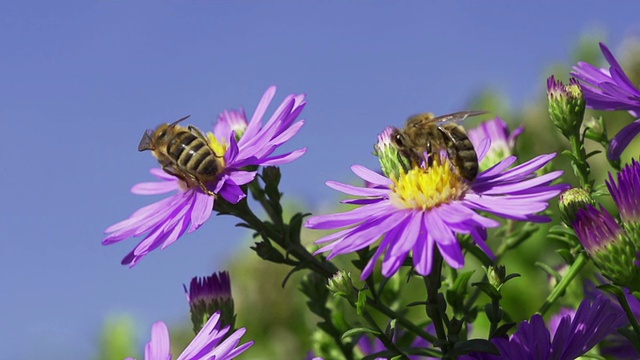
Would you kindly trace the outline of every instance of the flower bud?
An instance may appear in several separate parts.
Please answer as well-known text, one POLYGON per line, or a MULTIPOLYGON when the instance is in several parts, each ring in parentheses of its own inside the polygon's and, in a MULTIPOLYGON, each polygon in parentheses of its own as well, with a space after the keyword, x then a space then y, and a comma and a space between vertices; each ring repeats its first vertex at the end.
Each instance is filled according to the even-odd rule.
POLYGON ((586 104, 583 92, 578 82, 575 78, 571 78, 569 85, 565 85, 560 81, 551 76, 547 81, 550 118, 554 125, 561 131, 564 136, 568 138, 580 133, 580 127, 583 121, 586 104))
POLYGON ((228 272, 223 271, 218 273, 214 273, 210 276, 200 278, 194 277, 191 281, 188 289, 183 285, 187 299, 189 303, 191 312, 191 318, 195 333, 198 333, 202 327, 215 312, 220 311, 221 315, 220 322, 222 326, 230 326, 233 331, 235 323, 234 303, 231 295, 230 280, 228 272))
POLYGON ((488 281, 495 289, 499 291, 502 286, 505 282, 506 274, 506 267, 502 265, 496 267, 490 266, 487 270, 487 275, 488 281))
POLYGON ((374 146, 374 153, 379 159, 383 173, 388 177, 398 179, 402 173, 406 173, 410 168, 409 161, 399 153, 397 148, 391 139, 391 135, 394 129, 391 127, 387 127, 378 137, 378 141, 374 146))
POLYGON ((576 213, 581 209, 585 209, 587 205, 596 206, 597 202, 593 199, 587 191, 581 188, 571 188, 560 195, 559 201, 560 217, 567 226, 572 227, 576 217, 576 213))
POLYGON ((342 270, 337 272, 333 277, 329 279, 328 286, 329 291, 333 293, 335 296, 339 296, 343 297, 353 304, 357 303, 357 293, 354 287, 351 277, 350 273, 342 270))

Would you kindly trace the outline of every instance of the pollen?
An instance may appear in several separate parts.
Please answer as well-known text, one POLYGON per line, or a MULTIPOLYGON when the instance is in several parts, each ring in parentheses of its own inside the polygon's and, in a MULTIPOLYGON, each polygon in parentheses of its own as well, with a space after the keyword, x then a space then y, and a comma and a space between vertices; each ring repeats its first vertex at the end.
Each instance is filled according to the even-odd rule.
POLYGON ((219 163, 224 167, 226 164, 225 165, 224 155, 228 149, 228 144, 224 144, 220 142, 214 134, 209 132, 207 135, 209 142, 208 146, 209 145, 210 147, 219 158, 218 159, 219 163))
POLYGON ((405 173, 400 174, 399 179, 393 179, 393 184, 391 188, 390 200, 396 207, 404 209, 428 210, 442 204, 457 200, 462 198, 469 187, 467 181, 460 176, 455 170, 449 160, 445 158, 443 161, 434 161, 432 165, 426 168, 420 167, 416 167, 405 173))

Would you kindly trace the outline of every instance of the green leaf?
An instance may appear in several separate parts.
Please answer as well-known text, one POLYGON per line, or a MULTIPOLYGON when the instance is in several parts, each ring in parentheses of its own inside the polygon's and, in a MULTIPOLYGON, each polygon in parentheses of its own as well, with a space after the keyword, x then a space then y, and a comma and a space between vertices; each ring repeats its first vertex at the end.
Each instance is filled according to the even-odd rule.
POLYGON ((510 329, 514 327, 517 323, 509 322, 511 323, 506 323, 498 327, 490 336, 491 338, 500 337, 501 337, 507 334, 510 329))
POLYGON ((377 337, 381 335, 383 335, 378 331, 369 328, 359 327, 358 328, 354 328, 349 330, 342 334, 341 338, 344 340, 350 337, 354 337, 355 335, 364 334, 372 334, 377 337))
POLYGON ((554 269, 548 265, 544 263, 538 262, 536 262, 535 265, 548 274, 554 278, 557 283, 561 280, 561 275, 554 269))
POLYGON ((479 282, 477 283, 473 283, 472 286, 475 286, 479 288, 492 299, 496 300, 500 300, 502 297, 495 287, 487 282, 479 282))

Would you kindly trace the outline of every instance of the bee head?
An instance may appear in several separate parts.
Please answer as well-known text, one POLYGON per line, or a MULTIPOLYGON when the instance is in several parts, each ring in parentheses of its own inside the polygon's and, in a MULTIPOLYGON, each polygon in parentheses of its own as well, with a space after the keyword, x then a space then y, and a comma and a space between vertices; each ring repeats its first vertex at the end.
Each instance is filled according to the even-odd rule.
POLYGON ((138 151, 153 150, 152 142, 153 136, 155 132, 153 129, 147 129, 143 134, 138 147, 138 151))
POLYGON ((403 149, 407 147, 407 138, 405 134, 400 129, 394 128, 391 134, 391 140, 394 145, 399 149, 403 149))

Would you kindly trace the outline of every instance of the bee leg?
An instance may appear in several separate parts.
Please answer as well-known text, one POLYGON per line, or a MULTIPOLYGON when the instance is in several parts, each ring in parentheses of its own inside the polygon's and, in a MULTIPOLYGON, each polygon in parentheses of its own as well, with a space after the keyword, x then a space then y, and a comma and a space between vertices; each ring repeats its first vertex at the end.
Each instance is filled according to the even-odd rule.
POLYGON ((166 173, 179 179, 186 182, 187 180, 184 173, 169 165, 163 165, 162 168, 166 173))
POLYGON ((198 183, 202 191, 208 195, 214 197, 214 199, 217 199, 217 194, 214 193, 205 186, 205 184, 199 181, 198 182, 198 183))

